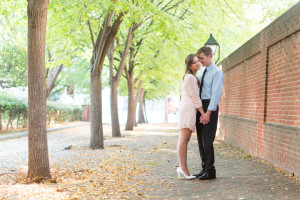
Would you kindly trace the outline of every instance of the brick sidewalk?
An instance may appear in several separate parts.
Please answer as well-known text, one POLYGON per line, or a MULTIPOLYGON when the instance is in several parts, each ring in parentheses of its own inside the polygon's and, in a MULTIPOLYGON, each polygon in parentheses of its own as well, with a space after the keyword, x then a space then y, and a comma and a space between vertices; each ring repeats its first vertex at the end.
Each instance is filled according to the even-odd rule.
MULTIPOLYGON (((223 141, 215 141, 215 151, 217 175, 217 179, 204 181, 196 180, 189 181, 185 180, 178 180, 177 176, 175 172, 177 166, 176 147, 178 134, 174 127, 166 127, 146 125, 139 125, 134 133, 138 133, 135 138, 136 142, 127 147, 132 147, 135 152, 139 151, 140 160, 144 160, 151 170, 148 176, 148 185, 141 186, 146 191, 150 191, 149 196, 165 199, 260 199, 300 199, 299 183, 282 172, 279 171, 269 164, 242 152, 241 150, 223 141)), ((188 165, 191 174, 199 170, 200 161, 196 137, 193 135, 188 147, 188 165)))

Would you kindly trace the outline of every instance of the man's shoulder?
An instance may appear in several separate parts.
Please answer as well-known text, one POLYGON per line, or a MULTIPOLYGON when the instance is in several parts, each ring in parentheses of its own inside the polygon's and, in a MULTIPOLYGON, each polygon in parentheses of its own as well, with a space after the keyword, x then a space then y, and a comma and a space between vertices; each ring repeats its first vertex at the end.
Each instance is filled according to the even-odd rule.
POLYGON ((223 73, 223 72, 215 63, 213 69, 216 73, 223 73))

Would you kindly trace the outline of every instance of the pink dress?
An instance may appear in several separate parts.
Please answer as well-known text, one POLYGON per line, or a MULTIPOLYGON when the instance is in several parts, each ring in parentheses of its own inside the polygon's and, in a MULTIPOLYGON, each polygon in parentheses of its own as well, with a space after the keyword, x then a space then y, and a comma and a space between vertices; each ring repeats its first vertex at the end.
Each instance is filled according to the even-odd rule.
POLYGON ((178 129, 187 128, 194 132, 195 131, 196 117, 197 109, 203 106, 199 96, 199 88, 198 86, 196 77, 191 74, 186 74, 184 77, 182 85, 182 92, 180 105, 179 109, 178 128, 178 129))

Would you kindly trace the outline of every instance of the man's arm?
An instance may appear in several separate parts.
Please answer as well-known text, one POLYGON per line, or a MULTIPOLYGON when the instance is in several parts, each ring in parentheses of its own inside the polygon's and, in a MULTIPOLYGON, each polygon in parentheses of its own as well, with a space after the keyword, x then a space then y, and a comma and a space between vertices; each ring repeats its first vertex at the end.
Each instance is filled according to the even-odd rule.
POLYGON ((224 77, 223 72, 220 70, 218 70, 215 75, 213 79, 212 85, 212 89, 210 102, 208 107, 208 111, 216 111, 220 100, 222 95, 223 81, 224 77))
POLYGON ((206 124, 210 121, 210 116, 212 111, 216 111, 217 109, 217 107, 222 95, 223 79, 224 79, 223 72, 220 70, 218 70, 213 79, 212 86, 212 93, 209 105, 206 113, 202 116, 201 117, 201 123, 206 124))

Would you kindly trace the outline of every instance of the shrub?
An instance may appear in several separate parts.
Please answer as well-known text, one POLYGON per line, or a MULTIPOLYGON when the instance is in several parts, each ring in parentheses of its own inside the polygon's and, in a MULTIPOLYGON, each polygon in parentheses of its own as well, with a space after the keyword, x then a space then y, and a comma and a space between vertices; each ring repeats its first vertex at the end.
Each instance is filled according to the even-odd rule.
MULTIPOLYGON (((17 122, 16 123, 18 128, 20 122, 23 126, 23 127, 27 126, 28 112, 28 104, 26 99, 20 99, 6 93, 2 92, 0 95, 0 130, 2 130, 2 119, 6 119, 8 123, 7 124, 7 130, 10 123, 13 128, 13 122, 16 118, 17 122)), ((59 122, 80 120, 81 112, 83 110, 81 106, 65 104, 60 103, 51 101, 47 101, 47 105, 46 108, 48 124, 50 124, 52 120, 53 122, 57 121, 59 122)))

